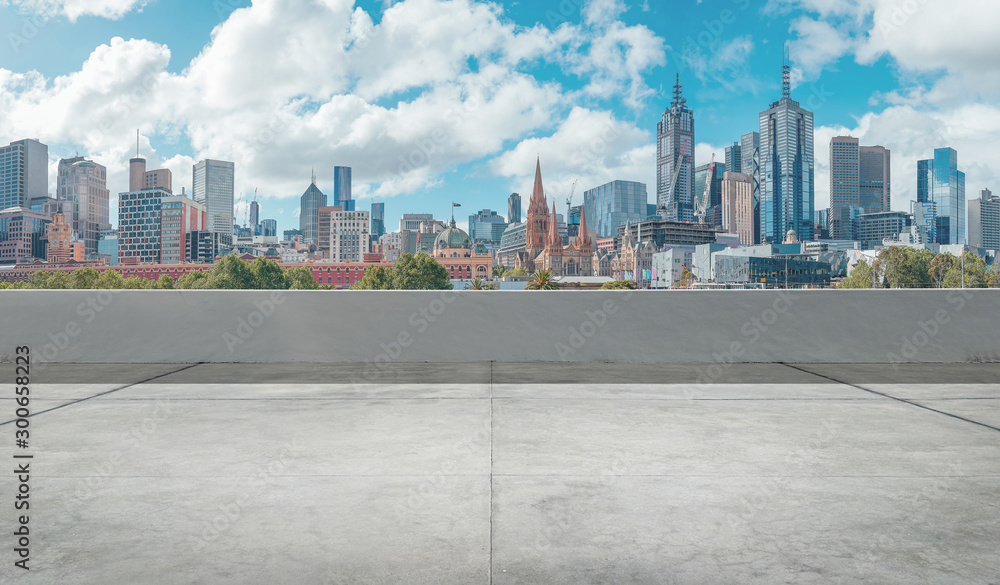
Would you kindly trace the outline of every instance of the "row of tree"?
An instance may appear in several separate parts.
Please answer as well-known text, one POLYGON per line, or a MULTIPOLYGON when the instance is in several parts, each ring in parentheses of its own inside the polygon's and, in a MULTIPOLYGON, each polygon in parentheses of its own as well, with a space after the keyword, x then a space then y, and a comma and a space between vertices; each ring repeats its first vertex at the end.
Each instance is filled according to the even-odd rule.
POLYGON ((283 269, 274 261, 259 257, 251 261, 245 261, 233 255, 227 255, 214 264, 210 271, 195 271, 176 279, 167 275, 162 275, 156 280, 146 279, 136 276, 125 278, 116 270, 98 271, 88 266, 71 272, 50 272, 40 271, 32 274, 27 282, 10 283, 0 282, 0 289, 222 289, 291 290, 315 290, 321 288, 314 280, 310 270, 300 267, 283 269))
POLYGON ((872 264, 862 261, 855 267, 850 276, 840 282, 837 288, 958 288, 963 286, 967 288, 1000 288, 1000 265, 988 266, 982 258, 970 252, 966 252, 960 257, 945 253, 937 254, 925 249, 920 250, 906 247, 894 246, 881 250, 872 264))

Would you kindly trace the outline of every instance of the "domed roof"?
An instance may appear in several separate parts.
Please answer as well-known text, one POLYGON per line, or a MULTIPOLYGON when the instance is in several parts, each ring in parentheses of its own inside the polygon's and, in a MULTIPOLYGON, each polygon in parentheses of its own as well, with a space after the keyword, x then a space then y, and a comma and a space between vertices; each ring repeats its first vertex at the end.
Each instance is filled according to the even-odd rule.
POLYGON ((797 236, 797 234, 793 228, 790 228, 786 234, 786 236, 797 236))
POLYGON ((279 255, 276 249, 272 248, 270 248, 265 252, 265 256, 277 256, 279 255))
POLYGON ((457 228, 453 219, 450 226, 439 233, 435 240, 434 248, 470 248, 470 240, 467 233, 457 228))

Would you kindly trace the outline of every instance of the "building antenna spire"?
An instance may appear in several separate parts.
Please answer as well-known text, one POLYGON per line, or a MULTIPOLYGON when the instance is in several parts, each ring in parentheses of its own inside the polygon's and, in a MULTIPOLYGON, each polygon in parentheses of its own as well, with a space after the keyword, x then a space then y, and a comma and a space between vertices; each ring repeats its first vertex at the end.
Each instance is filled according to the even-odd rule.
POLYGON ((782 84, 782 97, 785 99, 790 99, 791 84, 790 77, 790 49, 787 42, 783 48, 782 84))
POLYGON ((139 149, 140 135, 140 131, 138 128, 136 132, 137 136, 136 142, 137 146, 136 153, 136 158, 139 158, 139 149))
POLYGON ((674 87, 674 100, 671 107, 675 107, 679 106, 683 107, 686 103, 686 99, 682 95, 682 86, 679 80, 679 73, 677 73, 675 86, 674 87))

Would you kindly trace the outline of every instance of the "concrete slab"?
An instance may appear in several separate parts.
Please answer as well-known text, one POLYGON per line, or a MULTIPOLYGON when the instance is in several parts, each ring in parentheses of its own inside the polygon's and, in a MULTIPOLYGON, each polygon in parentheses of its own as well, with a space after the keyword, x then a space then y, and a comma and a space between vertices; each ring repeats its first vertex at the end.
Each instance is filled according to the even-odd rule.
MULTIPOLYGON (((279 585, 598 583, 700 584, 735 583, 993 583, 1000 560, 995 538, 1000 531, 1000 432, 927 409, 923 405, 974 420, 994 421, 998 400, 955 400, 962 392, 989 392, 988 367, 914 371, 899 385, 868 371, 868 379, 922 397, 913 405, 780 364, 732 367, 708 384, 698 384, 697 366, 609 369, 602 364, 493 366, 486 364, 389 364, 390 383, 363 380, 363 365, 302 368, 298 365, 198 366, 41 414, 31 419, 32 571, 15 569, 9 540, 2 542, 0 582, 20 584, 279 585)), ((44 387, 49 396, 85 396, 81 388, 44 387)), ((0 515, 0 533, 11 534, 14 510, 0 515)), ((159 370, 128 366, 137 380, 151 379, 159 370)), ((62 401, 40 398, 32 403, 36 413, 62 401)), ((0 456, 14 455, 13 441, 3 441, 0 456)))

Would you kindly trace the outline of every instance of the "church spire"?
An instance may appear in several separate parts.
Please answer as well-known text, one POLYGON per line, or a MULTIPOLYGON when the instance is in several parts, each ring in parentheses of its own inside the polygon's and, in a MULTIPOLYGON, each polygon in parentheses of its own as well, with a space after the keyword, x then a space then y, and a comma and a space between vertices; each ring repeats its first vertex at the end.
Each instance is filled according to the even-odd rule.
POLYGON ((587 227, 585 210, 585 206, 581 206, 580 211, 580 222, 578 234, 576 242, 579 249, 583 250, 584 246, 589 246, 590 242, 590 239, 587 227))
POLYGON ((543 208, 547 209, 547 203, 545 197, 540 167, 540 156, 536 161, 536 172, 533 190, 529 207, 536 202, 536 199, 543 208))
POLYGON ((562 240, 559 231, 556 210, 556 205, 554 201, 552 209, 551 219, 549 225, 549 246, 555 251, 561 253, 562 249, 562 240))

